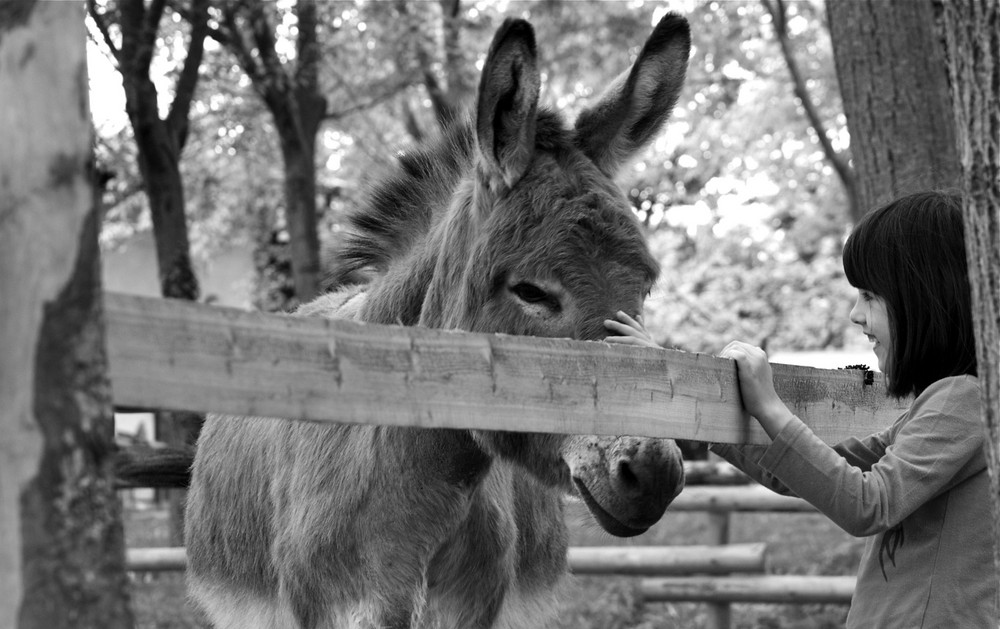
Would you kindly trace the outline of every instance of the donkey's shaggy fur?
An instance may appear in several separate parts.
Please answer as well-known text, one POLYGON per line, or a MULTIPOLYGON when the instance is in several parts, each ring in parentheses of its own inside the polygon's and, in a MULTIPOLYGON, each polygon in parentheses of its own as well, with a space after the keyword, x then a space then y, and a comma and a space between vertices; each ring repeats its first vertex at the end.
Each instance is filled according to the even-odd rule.
MULTIPOLYGON (((542 626, 554 609, 557 587, 566 570, 567 537, 562 500, 568 493, 580 496, 604 530, 619 536, 638 535, 658 520, 684 482, 677 445, 665 440, 306 423, 257 418, 239 419, 209 417, 199 443, 187 509, 190 592, 219 627, 497 628, 542 626)), ((338 271, 344 276, 364 268, 376 272, 374 281, 325 295, 302 307, 298 314, 466 330, 598 340, 604 337, 603 321, 619 310, 637 314, 658 272, 629 206, 611 179, 616 169, 656 132, 677 99, 690 47, 686 21, 669 14, 657 27, 635 63, 571 129, 556 113, 537 110, 539 83, 533 31, 524 20, 508 20, 497 32, 483 71, 476 114, 429 147, 401 158, 397 171, 378 186, 369 205, 353 219, 356 233, 342 252, 338 271)))

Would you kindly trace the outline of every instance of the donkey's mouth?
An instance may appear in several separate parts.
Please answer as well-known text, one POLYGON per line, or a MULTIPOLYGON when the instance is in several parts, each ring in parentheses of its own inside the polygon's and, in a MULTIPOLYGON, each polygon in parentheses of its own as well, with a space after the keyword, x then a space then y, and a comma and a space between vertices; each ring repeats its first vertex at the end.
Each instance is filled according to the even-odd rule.
POLYGON ((576 478, 572 479, 582 499, 596 520, 605 531, 617 537, 632 537, 640 535, 648 530, 648 527, 636 528, 631 527, 623 523, 605 510, 594 498, 582 481, 576 478))

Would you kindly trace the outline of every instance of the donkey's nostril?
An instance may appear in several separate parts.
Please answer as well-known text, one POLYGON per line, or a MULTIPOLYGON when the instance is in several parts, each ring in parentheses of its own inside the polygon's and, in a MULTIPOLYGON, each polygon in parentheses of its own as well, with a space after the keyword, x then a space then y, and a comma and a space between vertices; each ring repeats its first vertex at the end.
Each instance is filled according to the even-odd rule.
POLYGON ((620 461, 617 466, 617 478, 626 488, 633 489, 638 489, 640 484, 640 480, 633 471, 629 461, 620 461))

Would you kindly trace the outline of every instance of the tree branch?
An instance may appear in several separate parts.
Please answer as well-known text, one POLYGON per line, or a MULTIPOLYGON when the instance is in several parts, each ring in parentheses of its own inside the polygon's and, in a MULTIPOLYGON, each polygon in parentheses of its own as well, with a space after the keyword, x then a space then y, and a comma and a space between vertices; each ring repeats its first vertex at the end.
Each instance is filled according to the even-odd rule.
POLYGON ((846 191, 851 208, 850 216, 856 216, 857 188, 854 173, 846 159, 836 151, 826 132, 825 126, 809 93, 792 49, 787 27, 787 14, 784 0, 760 0, 771 17, 774 27, 775 35, 792 79, 794 93, 802 105, 810 124, 817 135, 824 154, 836 172, 846 191))
POLYGON ((184 64, 176 84, 174 99, 170 107, 166 122, 168 129, 174 136, 179 150, 185 145, 189 122, 189 112, 199 75, 199 70, 204 54, 204 42, 208 32, 208 0, 192 0, 192 9, 189 21, 191 25, 190 42, 184 64))
POLYGON ((280 101, 283 95, 288 93, 290 80, 277 54, 274 30, 265 10, 265 3, 251 2, 247 4, 247 16, 252 37, 260 58, 265 80, 262 86, 269 98, 280 101))
POLYGON ((259 91, 258 86, 263 84, 265 77, 264 70, 252 53, 253 46, 237 23, 237 10, 231 2, 221 8, 220 29, 209 29, 209 35, 233 53, 243 70, 251 80, 252 85, 259 91))
POLYGON ((296 42, 297 58, 297 66, 294 77, 296 90, 316 92, 318 84, 318 71, 320 60, 320 52, 317 37, 317 8, 314 0, 298 0, 295 6, 295 11, 298 21, 298 33, 296 42))
POLYGON ((95 24, 102 37, 105 44, 117 62, 120 58, 120 51, 116 46, 111 38, 107 20, 105 14, 98 11, 95 0, 87 0, 87 8, 88 12, 95 24))
POLYGON ((337 111, 328 111, 323 115, 324 120, 338 120, 348 116, 374 107, 396 96, 407 89, 412 86, 408 82, 404 82, 395 85, 378 95, 374 96, 363 102, 356 102, 349 106, 337 111))
POLYGON ((404 99, 402 103, 405 129, 418 144, 424 139, 425 135, 408 100, 404 99))
MULTIPOLYGON (((435 116, 441 128, 446 128, 455 117, 457 113, 450 91, 450 85, 443 86, 434 71, 434 60, 433 55, 427 48, 414 18, 411 13, 405 0, 397 0, 396 7, 398 11, 411 25, 413 53, 417 60, 420 74, 425 88, 430 99, 435 116)), ((443 26, 448 27, 449 12, 459 10, 457 1, 452 7, 450 0, 441 0, 443 26)), ((403 67, 397 58, 397 63, 400 73, 408 74, 408 69, 403 67)), ((446 27, 445 35, 446 39, 458 32, 452 28, 450 33, 446 27)), ((446 63, 449 61, 446 51, 446 63)))
POLYGON ((134 19, 142 22, 138 31, 138 44, 136 65, 148 74, 155 48, 159 24, 165 8, 166 0, 153 0, 146 8, 144 0, 122 0, 127 3, 134 3, 136 10, 134 19))

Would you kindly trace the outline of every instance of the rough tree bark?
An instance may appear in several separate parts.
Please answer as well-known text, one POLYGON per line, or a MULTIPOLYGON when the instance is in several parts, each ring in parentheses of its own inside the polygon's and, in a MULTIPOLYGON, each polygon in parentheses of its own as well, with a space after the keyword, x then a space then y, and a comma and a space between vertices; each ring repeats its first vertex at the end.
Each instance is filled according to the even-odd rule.
POLYGON ((60 629, 134 627, 125 572, 124 541, 119 501, 114 488, 111 452, 113 422, 104 343, 97 234, 99 218, 92 174, 91 124, 88 105, 83 8, 81 4, 22 0, 0 4, 0 163, 0 329, 0 436, 0 627, 60 629))
POLYGON ((1000 575, 1000 4, 995 0, 957 0, 944 4, 944 18, 949 76, 965 196, 966 240, 977 342, 977 359, 984 397, 983 418, 988 436, 989 451, 988 456, 994 500, 995 548, 995 564, 1000 575))
POLYGON ((942 35, 937 25, 933 3, 929 0, 827 0, 827 14, 838 77, 851 138, 851 148, 860 205, 863 212, 902 194, 923 189, 957 187, 961 181, 942 35))

